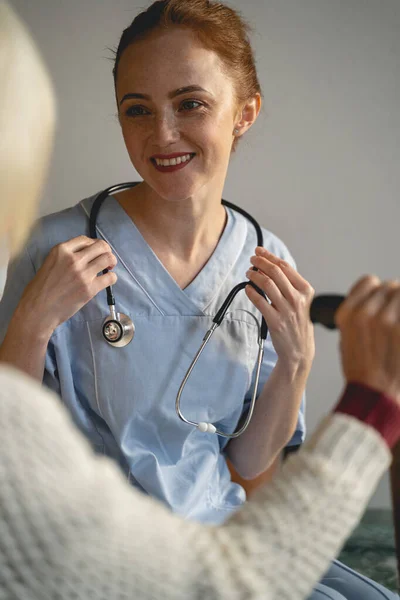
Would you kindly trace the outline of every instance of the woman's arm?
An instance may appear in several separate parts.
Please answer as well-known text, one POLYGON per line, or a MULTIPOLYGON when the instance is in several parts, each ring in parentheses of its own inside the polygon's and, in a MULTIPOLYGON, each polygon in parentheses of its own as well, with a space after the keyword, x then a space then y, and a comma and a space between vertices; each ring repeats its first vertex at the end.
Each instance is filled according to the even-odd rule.
POLYGON ((236 470, 230 460, 226 457, 227 464, 230 471, 232 481, 242 486, 246 493, 247 500, 249 499, 260 486, 269 484, 273 479, 278 471, 281 463, 282 458, 279 455, 273 462, 262 474, 255 478, 250 480, 246 480, 241 477, 236 470))
POLYGON ((284 448, 292 438, 296 428, 301 402, 304 392, 309 369, 305 368, 291 368, 278 359, 278 361, 265 384, 257 400, 252 418, 248 427, 242 435, 230 441, 226 450, 226 454, 239 474, 246 480, 251 480, 258 477, 276 461, 284 448))
POLYGON ((41 329, 40 319, 21 303, 17 307, 8 326, 6 335, 0 349, 0 362, 7 363, 19 369, 38 381, 42 381, 43 377, 45 360, 48 343, 52 332, 41 329))
MULTIPOLYGON (((6 334, 0 349, 0 360, 18 368, 37 380, 42 382, 47 346, 50 338, 55 329, 74 314, 100 291, 115 283, 117 278, 116 274, 110 271, 105 274, 97 275, 104 269, 116 266, 116 259, 108 244, 102 240, 94 240, 85 236, 78 236, 53 248, 36 274, 25 288, 8 325, 6 334)), ((9 293, 6 291, 3 303, 7 302, 9 293)), ((18 278, 18 271, 11 276, 18 278)))
POLYGON ((274 461, 292 438, 297 424, 300 407, 315 351, 313 329, 309 316, 309 308, 314 292, 310 285, 289 263, 278 258, 264 249, 256 248, 256 255, 250 261, 259 270, 247 272, 249 279, 264 291, 271 302, 270 304, 249 285, 246 289, 247 295, 265 318, 278 359, 257 400, 252 419, 246 431, 240 436, 230 441, 226 450, 227 455, 240 475, 245 479, 253 479, 265 471, 274 461))

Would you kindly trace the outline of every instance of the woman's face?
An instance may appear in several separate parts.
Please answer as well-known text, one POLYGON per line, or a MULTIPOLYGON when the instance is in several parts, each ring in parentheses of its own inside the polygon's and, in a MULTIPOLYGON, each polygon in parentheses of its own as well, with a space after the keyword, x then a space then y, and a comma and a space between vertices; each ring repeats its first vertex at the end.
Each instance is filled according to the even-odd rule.
POLYGON ((120 122, 126 146, 133 165, 144 180, 158 195, 167 200, 180 200, 192 197, 202 189, 202 194, 223 184, 227 171, 232 145, 237 108, 232 79, 223 72, 221 61, 216 53, 203 47, 191 30, 176 27, 165 32, 152 34, 144 40, 136 42, 125 50, 119 63, 116 89, 120 122), (166 164, 160 163, 160 159, 173 161, 166 164))

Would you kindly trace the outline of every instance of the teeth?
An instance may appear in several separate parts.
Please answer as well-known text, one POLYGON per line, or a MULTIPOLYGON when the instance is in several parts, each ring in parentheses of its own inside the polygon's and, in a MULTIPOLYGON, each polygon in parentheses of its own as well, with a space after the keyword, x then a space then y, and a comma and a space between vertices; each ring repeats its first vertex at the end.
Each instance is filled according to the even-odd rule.
POLYGON ((174 166, 188 161, 192 158, 190 154, 186 154, 186 155, 175 158, 169 159, 163 159, 155 158, 155 161, 158 166, 174 166))

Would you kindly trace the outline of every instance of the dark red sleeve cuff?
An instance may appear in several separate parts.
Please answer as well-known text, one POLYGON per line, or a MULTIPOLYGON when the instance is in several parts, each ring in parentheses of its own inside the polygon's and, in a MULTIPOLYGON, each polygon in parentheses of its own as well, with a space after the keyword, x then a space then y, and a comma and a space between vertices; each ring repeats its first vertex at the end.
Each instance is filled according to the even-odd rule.
POLYGON ((334 411, 350 415, 375 428, 384 439, 389 447, 392 449, 400 438, 400 405, 393 399, 363 384, 355 382, 349 382, 339 402, 334 411))

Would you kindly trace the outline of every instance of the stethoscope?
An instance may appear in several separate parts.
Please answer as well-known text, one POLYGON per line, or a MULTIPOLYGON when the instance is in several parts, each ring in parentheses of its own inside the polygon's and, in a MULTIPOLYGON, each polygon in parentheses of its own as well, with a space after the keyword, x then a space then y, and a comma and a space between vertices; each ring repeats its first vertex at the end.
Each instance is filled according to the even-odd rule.
MULTIPOLYGON (((183 390, 200 356, 216 330, 221 324, 230 306, 238 293, 249 284, 266 299, 265 293, 251 281, 247 280, 238 284, 231 290, 214 317, 212 326, 205 334, 200 347, 187 370, 177 393, 175 407, 178 417, 184 422, 195 427, 200 431, 206 433, 214 433, 222 437, 230 439, 240 436, 247 428, 251 420, 255 405, 264 350, 264 346, 268 331, 267 323, 263 317, 259 326, 258 341, 258 351, 256 365, 256 376, 249 409, 243 425, 235 432, 228 434, 219 430, 213 423, 191 421, 182 414, 180 403, 183 390)), ((107 343, 115 347, 124 347, 132 341, 135 331, 134 322, 126 315, 116 311, 114 294, 111 285, 106 290, 109 314, 104 320, 102 326, 102 334, 107 343)), ((312 323, 320 323, 331 329, 335 329, 334 313, 345 297, 338 295, 316 296, 311 305, 310 316, 312 323)), ((128 182, 111 186, 99 193, 92 206, 89 219, 90 238, 97 239, 97 219, 100 208, 107 197, 113 194, 136 186, 139 182, 128 182)), ((222 199, 222 204, 241 214, 251 222, 256 232, 258 246, 264 246, 262 230, 256 219, 240 207, 222 199)), ((104 269, 103 274, 107 273, 109 269, 104 269)))

